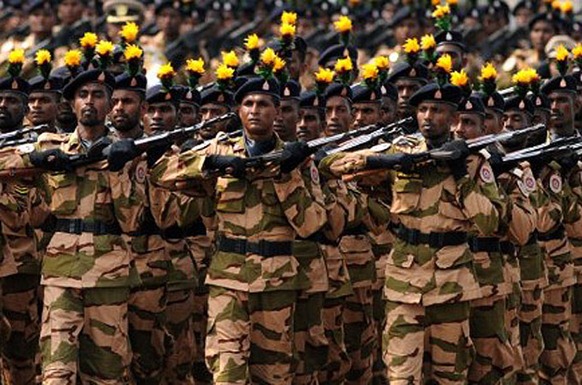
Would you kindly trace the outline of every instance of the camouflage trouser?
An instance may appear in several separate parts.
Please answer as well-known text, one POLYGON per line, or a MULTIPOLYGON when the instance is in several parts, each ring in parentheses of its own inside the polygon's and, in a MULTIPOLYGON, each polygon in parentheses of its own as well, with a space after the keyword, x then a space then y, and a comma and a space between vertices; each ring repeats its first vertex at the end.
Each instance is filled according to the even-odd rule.
POLYGON ((128 335, 127 304, 129 293, 129 288, 98 288, 80 289, 45 286, 44 295, 44 307, 42 317, 41 341, 43 372, 43 385, 77 384, 77 376, 83 384, 127 384, 129 380, 129 365, 131 361, 131 354, 128 335))
POLYGON ((498 384, 509 373, 513 371, 514 353, 506 326, 506 299, 502 296, 495 296, 471 301, 470 320, 470 336, 475 348, 476 355, 470 366, 468 374, 469 384, 498 384))
POLYGON ((373 321, 376 332, 375 345, 373 351, 373 378, 372 385, 383 385, 387 384, 386 369, 382 356, 382 335, 385 327, 386 313, 386 305, 383 296, 383 288, 375 289, 374 287, 373 292, 373 321))
POLYGON ((521 343, 520 334, 520 326, 518 313, 521 305, 521 293, 522 291, 519 283, 513 283, 513 291, 506 298, 505 326, 508 333, 510 345, 512 349, 513 361, 513 365, 512 370, 507 373, 503 381, 503 385, 515 385, 517 382, 517 372, 519 371, 525 366, 524 355, 521 343))
POLYGON ((469 302, 433 305, 426 307, 419 304, 409 304, 387 301, 386 311, 387 315, 386 326, 383 337, 384 362, 387 366, 389 385, 432 384, 448 385, 455 384, 466 384, 468 370, 474 351, 469 333, 469 322, 470 306, 469 302))
POLYGON ((524 366, 517 374, 517 383, 524 385, 537 385, 539 382, 538 372, 539 366, 539 359, 544 346, 541 330, 542 316, 542 306, 544 299, 544 292, 539 286, 533 290, 522 290, 521 303, 518 314, 519 319, 520 337, 524 361, 524 366))
POLYGON ((345 304, 345 297, 337 298, 324 298, 323 320, 325 335, 329 346, 326 364, 323 369, 319 372, 318 377, 319 383, 330 385, 343 384, 347 373, 350 367, 350 360, 347 354, 344 338, 344 327, 343 316, 345 304))
POLYGON ((352 384, 356 385, 363 384, 368 384, 372 382, 373 353, 376 339, 378 338, 373 320, 373 310, 372 312, 373 298, 371 286, 363 288, 353 288, 354 294, 347 297, 343 314, 345 339, 346 349, 351 362, 350 369, 346 375, 346 385, 352 384))
POLYGON ((208 309, 209 315, 209 324, 206 343, 206 357, 208 365, 213 374, 215 384, 291 384, 293 375, 291 368, 293 360, 293 315, 297 296, 295 291, 278 291, 258 293, 251 293, 214 286, 210 286, 208 309))
POLYGON ((582 384, 582 284, 579 283, 573 286, 572 301, 572 316, 570 326, 572 336, 576 344, 577 350, 574 360, 568 374, 568 384, 577 385, 582 384))
POLYGON ((200 385, 212 384, 212 376, 207 367, 204 356, 205 348, 206 332, 208 321, 208 289, 203 283, 204 279, 199 279, 200 284, 195 291, 194 296, 194 310, 192 320, 192 326, 196 344, 193 369, 192 371, 195 384, 200 385))
POLYGON ((539 372, 540 384, 567 384, 567 373, 576 353, 576 346, 572 338, 570 331, 572 287, 554 289, 545 291, 545 297, 542 309, 542 325, 541 329, 544 342, 544 349, 540 358, 540 368, 539 372))
POLYGON ((37 373, 37 366, 36 359, 40 335, 40 322, 38 296, 38 289, 41 276, 32 274, 16 274, 3 278, 2 283, 2 292, 3 312, 11 326, 11 334, 2 351, 3 364, 5 377, 11 384, 18 385, 34 384, 37 373))
POLYGON ((131 363, 131 371, 135 381, 138 385, 159 384, 163 377, 166 353, 165 340, 167 332, 165 327, 166 297, 166 285, 155 287, 141 287, 133 289, 130 293, 128 304, 129 337, 133 355, 131 363))
POLYGON ((293 384, 300 385, 317 384, 317 379, 318 371, 325 365, 328 352, 328 345, 324 330, 322 316, 324 299, 325 293, 309 293, 301 292, 296 304, 294 315, 294 339, 296 359, 296 365, 294 365, 295 376, 293 379, 293 384))
POLYGON ((168 290, 167 294, 166 321, 166 328, 170 336, 171 341, 167 341, 169 346, 166 364, 165 377, 166 383, 171 385, 182 384, 193 384, 192 366, 193 366, 196 347, 195 339, 192 326, 192 317, 194 309, 194 294, 193 289, 183 289, 179 290, 168 290))

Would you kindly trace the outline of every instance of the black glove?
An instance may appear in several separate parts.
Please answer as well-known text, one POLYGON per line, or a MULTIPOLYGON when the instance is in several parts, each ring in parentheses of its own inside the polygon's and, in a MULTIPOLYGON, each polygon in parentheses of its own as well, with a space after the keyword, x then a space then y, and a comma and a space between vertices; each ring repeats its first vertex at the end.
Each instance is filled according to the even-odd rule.
POLYGON ((414 160, 412 156, 408 154, 400 153, 402 154, 378 155, 371 155, 366 158, 366 169, 391 169, 400 171, 404 173, 411 173, 414 167, 414 160))
POLYGON ((243 159, 239 157, 235 156, 219 155, 209 155, 206 159, 202 169, 209 171, 217 171, 224 175, 229 174, 236 178, 241 179, 245 176, 245 164, 243 159))
POLYGON ((545 157, 541 156, 530 159, 529 161, 533 175, 537 179, 539 178, 541 173, 544 168, 549 162, 545 157))
POLYGON ((70 161, 69 156, 59 149, 51 149, 44 151, 36 151, 32 152, 29 156, 30 161, 34 166, 48 170, 53 171, 72 171, 72 165, 70 161))
POLYGON ((574 168, 577 164, 579 159, 579 155, 576 152, 572 151, 560 157, 557 160, 560 165, 562 169, 566 174, 574 168))
POLYGON ((464 177, 468 172, 467 170, 466 159, 471 153, 470 149, 468 148, 467 143, 463 140, 455 140, 450 142, 446 143, 438 150, 448 154, 446 160, 449 167, 453 176, 457 181, 464 177))
POLYGON ((306 158, 310 156, 313 152, 308 146, 306 142, 299 141, 297 142, 292 142, 285 144, 280 165, 281 172, 285 173, 289 173, 302 163, 306 158))
POLYGON ((128 162, 139 156, 141 152, 136 146, 132 139, 122 139, 111 144, 109 148, 108 156, 107 158, 110 171, 118 171, 122 169, 125 165, 128 162))
POLYGON ((149 168, 153 167, 158 160, 162 157, 171 146, 171 145, 167 144, 164 144, 156 146, 147 149, 147 162, 148 168, 149 168))
POLYGON ((188 151, 192 149, 198 145, 202 143, 202 141, 197 139, 187 139, 180 147, 180 153, 182 153, 188 151))
POLYGON ((503 155, 498 152, 492 152, 488 160, 490 164, 495 175, 498 176, 511 170, 515 167, 515 162, 507 162, 503 161, 503 155))

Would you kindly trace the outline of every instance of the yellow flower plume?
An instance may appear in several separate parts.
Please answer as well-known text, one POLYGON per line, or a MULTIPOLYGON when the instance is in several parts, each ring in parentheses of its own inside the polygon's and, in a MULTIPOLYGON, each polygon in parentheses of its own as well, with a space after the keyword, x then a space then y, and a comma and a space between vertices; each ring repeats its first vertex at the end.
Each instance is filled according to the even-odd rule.
POLYGON ((22 64, 25 60, 25 54, 23 49, 15 49, 10 52, 8 56, 8 62, 11 64, 22 64))
POLYGON ((187 72, 195 74, 202 75, 206 72, 204 67, 205 63, 203 59, 199 58, 200 59, 188 59, 186 63, 186 67, 185 68, 187 72))
POLYGON ((372 80, 377 78, 379 74, 379 72, 378 67, 373 63, 369 63, 371 64, 366 64, 362 65, 361 69, 362 71, 362 78, 366 80, 372 80))
POLYGON ((138 46, 133 44, 129 44, 124 51, 124 57, 126 61, 129 61, 137 59, 141 59, 143 55, 143 50, 138 46))
POLYGON ((159 79, 164 79, 173 78, 176 74, 176 73, 171 63, 166 63, 160 67, 158 71, 157 76, 159 79))
POLYGON ((283 23, 280 27, 279 31, 282 37, 294 37, 296 33, 296 29, 295 25, 290 24, 286 23, 283 23))
POLYGON ((353 27, 352 22, 350 18, 346 16, 341 16, 338 20, 334 22, 334 27, 337 33, 347 33, 351 31, 353 27))
POLYGON ((233 50, 226 52, 221 52, 222 59, 223 63, 229 67, 233 68, 237 68, 238 67, 240 63, 237 55, 233 50))
POLYGON ((373 59, 373 62, 380 71, 383 71, 388 70, 389 66, 390 66, 390 62, 387 56, 378 56, 373 59))
POLYGON ((410 54, 414 54, 419 52, 421 47, 420 46, 417 38, 408 38, 402 47, 405 53, 410 54))
POLYGON ((96 45, 95 50, 100 56, 108 56, 113 52, 114 48, 114 46, 112 42, 106 40, 102 40, 96 45))
POLYGON ((443 54, 443 55, 439 57, 436 63, 436 67, 442 70, 447 73, 450 73, 452 69, 452 60, 451 56, 447 54, 443 54))
POLYGON ((82 55, 81 51, 77 49, 73 49, 66 52, 64 58, 65 65, 69 67, 77 67, 81 65, 82 55))
POLYGON ((436 41, 433 35, 431 34, 427 34, 421 37, 421 43, 420 43, 422 50, 426 51, 428 50, 435 49, 436 47, 436 41))
POLYGON ((450 8, 448 4, 446 5, 437 5, 435 10, 433 11, 432 16, 434 18, 439 19, 444 17, 450 14, 450 8))
POLYGON ((561 45, 556 48, 556 60, 559 61, 563 61, 567 60, 569 56, 569 52, 565 47, 564 45, 561 45))
POLYGON ((350 58, 346 57, 347 58, 339 59, 337 60, 334 68, 336 73, 345 73, 351 71, 353 68, 353 64, 350 58))
POLYGON ((85 49, 91 48, 95 47, 98 41, 98 36, 94 33, 90 32, 86 32, 83 37, 80 38, 80 46, 85 49))
POLYGON ((488 61, 481 69, 480 79, 483 81, 488 80, 494 80, 497 78, 498 74, 496 69, 492 63, 488 61))
POLYGON ((467 74, 464 69, 461 69, 461 71, 455 71, 451 73, 450 83, 461 88, 467 86, 469 82, 469 78, 467 74))
POLYGON ((37 52, 35 56, 35 61, 38 66, 41 66, 47 63, 51 63, 52 57, 49 51, 44 49, 42 49, 38 51, 37 52))
POLYGON ((230 67, 223 63, 216 69, 215 74, 217 80, 219 80, 223 81, 232 79, 234 75, 234 69, 230 67))
POLYGON ((335 76, 335 72, 330 69, 320 67, 318 71, 315 74, 315 78, 316 82, 321 83, 326 83, 328 84, 332 82, 335 76))
POLYGON ((281 23, 283 24, 287 24, 296 25, 297 21, 297 14, 294 12, 290 12, 284 11, 281 17, 281 23))
POLYGON ((255 50, 260 48, 260 40, 257 34, 252 34, 246 37, 244 44, 245 48, 248 51, 255 50))
POLYGON ((137 24, 133 22, 128 22, 123 26, 119 32, 119 36, 127 43, 129 44, 134 43, 137 39, 139 32, 139 28, 137 24))

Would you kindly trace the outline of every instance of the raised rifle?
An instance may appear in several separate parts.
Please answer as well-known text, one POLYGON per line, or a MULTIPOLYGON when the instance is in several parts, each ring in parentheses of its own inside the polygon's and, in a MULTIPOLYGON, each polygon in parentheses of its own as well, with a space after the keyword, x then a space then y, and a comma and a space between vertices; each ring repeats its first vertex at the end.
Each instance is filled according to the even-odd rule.
POLYGON ((521 161, 532 160, 538 158, 544 158, 552 159, 575 152, 580 152, 582 149, 582 137, 575 136, 573 137, 565 137, 557 139, 551 142, 538 145, 509 153, 503 156, 503 161, 517 163, 521 161))
POLYGON ((5 142, 14 140, 20 138, 25 135, 31 133, 35 133, 37 134, 45 131, 50 127, 46 124, 36 125, 38 126, 25 127, 9 132, 0 134, 0 147, 6 147, 9 145, 5 142))

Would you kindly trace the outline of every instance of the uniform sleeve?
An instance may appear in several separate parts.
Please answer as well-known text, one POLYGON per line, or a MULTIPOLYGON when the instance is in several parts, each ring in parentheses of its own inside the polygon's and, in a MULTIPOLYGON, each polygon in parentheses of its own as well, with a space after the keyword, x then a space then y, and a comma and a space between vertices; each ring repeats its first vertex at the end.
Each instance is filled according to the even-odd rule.
POLYGON ((564 223, 569 237, 571 238, 582 239, 582 171, 579 164, 571 172, 564 187, 564 223))
POLYGON ((146 205, 144 197, 145 185, 147 169, 144 161, 129 163, 121 170, 117 172, 108 171, 109 181, 115 216, 121 228, 124 233, 130 233, 138 231, 143 218, 146 205))
POLYGON ((28 214, 26 213, 27 205, 27 201, 26 197, 27 191, 18 190, 18 185, 2 183, 0 185, 1 192, 0 193, 0 221, 15 230, 17 230, 25 226, 28 221, 28 214))
POLYGON ((159 160, 151 170, 150 175, 151 182, 157 185, 173 190, 188 188, 193 188, 200 183, 195 183, 207 177, 203 171, 203 167, 206 157, 194 150, 190 150, 183 153, 168 152, 159 160))
POLYGON ((511 203, 508 227, 508 235, 511 242, 521 246, 525 245, 533 232, 536 228, 537 214, 531 202, 530 196, 536 192, 536 185, 535 180, 531 171, 530 167, 520 170, 521 176, 511 174, 511 183, 509 179, 507 184, 500 183, 500 184, 508 196, 511 203))

